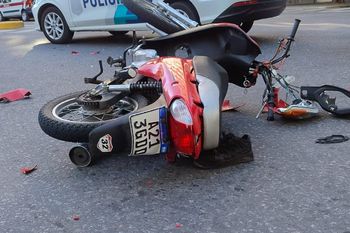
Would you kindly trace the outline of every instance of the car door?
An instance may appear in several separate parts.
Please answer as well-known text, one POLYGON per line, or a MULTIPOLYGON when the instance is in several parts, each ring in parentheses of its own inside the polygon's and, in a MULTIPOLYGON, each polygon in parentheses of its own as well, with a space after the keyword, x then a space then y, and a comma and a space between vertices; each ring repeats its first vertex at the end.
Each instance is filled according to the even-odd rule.
POLYGON ((118 4, 120 4, 120 0, 69 0, 71 8, 72 18, 75 26, 83 29, 96 30, 105 30, 106 26, 114 24, 114 17, 118 4))
POLYGON ((3 0, 4 6, 3 10, 2 12, 4 17, 17 17, 21 15, 22 3, 24 3, 20 0, 3 0))

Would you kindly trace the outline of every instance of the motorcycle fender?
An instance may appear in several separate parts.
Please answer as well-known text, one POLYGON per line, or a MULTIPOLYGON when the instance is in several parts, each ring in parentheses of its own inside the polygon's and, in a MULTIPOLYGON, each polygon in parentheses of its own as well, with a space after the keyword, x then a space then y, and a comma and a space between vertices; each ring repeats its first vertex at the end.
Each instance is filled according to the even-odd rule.
POLYGON ((96 128, 90 132, 89 137, 89 149, 91 153, 95 155, 116 154, 129 154, 130 156, 133 147, 132 142, 132 138, 130 124, 130 116, 141 113, 150 111, 150 110, 166 106, 166 102, 162 95, 158 100, 151 104, 142 108, 141 108, 134 112, 123 116, 111 121, 110 122, 96 128))

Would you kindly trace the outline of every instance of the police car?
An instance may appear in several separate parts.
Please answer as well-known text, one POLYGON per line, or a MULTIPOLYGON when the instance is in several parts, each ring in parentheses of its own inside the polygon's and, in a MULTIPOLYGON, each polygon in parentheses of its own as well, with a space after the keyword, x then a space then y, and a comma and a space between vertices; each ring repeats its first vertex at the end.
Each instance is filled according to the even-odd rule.
MULTIPOLYGON (((72 38, 75 31, 108 31, 114 35, 121 35, 126 33, 131 30, 147 30, 147 27, 131 12, 124 6, 122 0, 36 0, 32 9, 36 24, 36 28, 44 33, 47 39, 53 43, 68 43, 72 38)), ((164 0, 184 15, 203 24, 215 22, 229 22, 239 24, 244 31, 249 31, 255 20, 277 16, 286 8, 286 0, 186 0, 164 0)))
POLYGON ((24 21, 28 21, 32 15, 31 6, 32 8, 32 0, 0 0, 0 22, 10 18, 20 18, 24 21))

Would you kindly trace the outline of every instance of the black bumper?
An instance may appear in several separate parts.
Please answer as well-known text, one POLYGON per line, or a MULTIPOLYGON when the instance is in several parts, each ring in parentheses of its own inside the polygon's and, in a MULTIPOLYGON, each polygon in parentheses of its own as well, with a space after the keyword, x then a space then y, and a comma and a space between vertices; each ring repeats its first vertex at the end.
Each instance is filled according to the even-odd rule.
POLYGON ((227 22, 239 24, 239 23, 249 21, 253 21, 265 18, 269 18, 274 17, 279 15, 283 12, 286 7, 286 0, 271 0, 273 1, 265 0, 256 1, 245 1, 236 3, 231 6, 221 14, 213 21, 214 23, 221 22, 227 22))

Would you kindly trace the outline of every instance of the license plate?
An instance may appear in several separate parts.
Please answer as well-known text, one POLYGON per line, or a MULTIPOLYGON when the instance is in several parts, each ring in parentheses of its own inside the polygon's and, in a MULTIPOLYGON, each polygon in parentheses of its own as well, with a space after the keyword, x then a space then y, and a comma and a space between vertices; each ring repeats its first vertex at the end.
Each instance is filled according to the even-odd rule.
POLYGON ((131 115, 129 119, 131 132, 132 144, 130 156, 151 155, 163 153, 167 153, 166 130, 166 122, 164 121, 164 117, 166 120, 166 108, 158 108, 156 109, 131 115))

